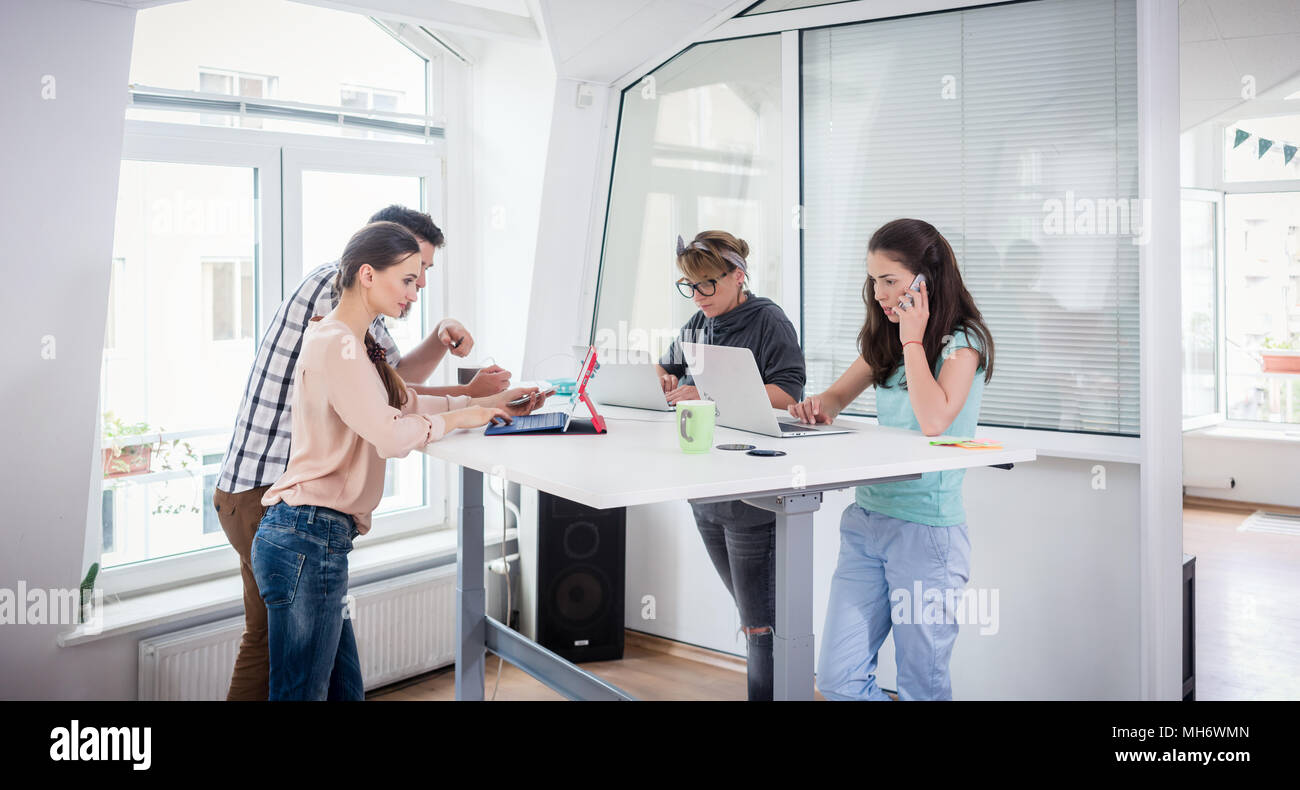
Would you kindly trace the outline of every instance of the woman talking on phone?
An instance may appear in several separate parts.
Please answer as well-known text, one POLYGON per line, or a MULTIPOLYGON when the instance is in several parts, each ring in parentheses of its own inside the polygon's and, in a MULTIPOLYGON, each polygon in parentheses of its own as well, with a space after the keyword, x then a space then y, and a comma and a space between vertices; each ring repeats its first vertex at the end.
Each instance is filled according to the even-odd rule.
POLYGON ((293 375, 292 438, 286 470, 260 500, 268 508, 260 522, 251 548, 251 566, 268 613, 269 697, 273 700, 361 700, 364 688, 353 629, 343 609, 348 579, 348 556, 355 538, 370 530, 371 512, 380 502, 384 488, 385 458, 401 458, 456 429, 476 427, 531 411, 545 399, 534 388, 510 390, 488 398, 418 394, 399 377, 368 330, 380 313, 396 318, 417 296, 416 280, 422 275, 419 242, 409 230, 393 222, 375 222, 354 233, 343 252, 335 288, 341 296, 335 309, 307 326, 293 375), (526 394, 530 400, 509 410, 504 404, 526 394))
MULTIPOLYGON (((958 631, 949 590, 958 594, 968 581, 970 547, 962 498, 963 469, 923 474, 920 479, 857 487, 855 501, 842 512, 840 553, 832 581, 818 664, 817 687, 832 700, 889 700, 876 683, 877 654, 892 625, 895 641, 899 700, 951 699, 949 660, 958 631), (943 602, 943 621, 912 623, 915 611, 933 611, 935 599, 943 602), (895 591, 902 596, 900 623, 890 619, 895 591), (924 601, 911 601, 919 587, 924 601)), ((922 431, 926 435, 974 436, 984 385, 992 378, 993 340, 961 277, 951 245, 932 225, 917 219, 897 219, 879 228, 869 240, 864 298, 868 313, 858 339, 860 356, 825 392, 788 407, 791 414, 806 423, 827 423, 874 383, 879 425, 922 431)))

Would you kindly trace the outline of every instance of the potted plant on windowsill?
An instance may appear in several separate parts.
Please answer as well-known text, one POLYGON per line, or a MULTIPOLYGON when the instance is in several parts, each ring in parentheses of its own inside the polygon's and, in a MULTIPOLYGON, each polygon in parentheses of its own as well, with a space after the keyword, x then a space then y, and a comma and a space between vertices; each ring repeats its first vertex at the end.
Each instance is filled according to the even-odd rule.
POLYGON ((1274 373, 1289 373, 1300 374, 1300 337, 1294 334, 1283 341, 1276 341, 1270 336, 1265 337, 1260 350, 1263 372, 1274 373))
POLYGON ((150 472, 153 448, 159 441, 144 441, 145 435, 160 433, 151 430, 147 422, 125 423, 111 411, 103 412, 103 469, 105 478, 128 476, 150 472))

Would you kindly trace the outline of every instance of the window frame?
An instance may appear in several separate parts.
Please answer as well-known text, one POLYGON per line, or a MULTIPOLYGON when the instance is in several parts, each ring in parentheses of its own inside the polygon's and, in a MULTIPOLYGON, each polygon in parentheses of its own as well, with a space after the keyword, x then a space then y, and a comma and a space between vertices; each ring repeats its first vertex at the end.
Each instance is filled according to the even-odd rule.
MULTIPOLYGON (((136 120, 125 120, 122 160, 245 167, 255 169, 258 231, 258 255, 255 284, 258 300, 255 342, 259 342, 283 298, 303 277, 301 223, 285 223, 285 217, 301 216, 301 169, 422 176, 426 211, 437 218, 446 204, 445 143, 440 137, 430 142, 393 142, 224 127, 136 120)), ((135 594, 229 574, 238 566, 239 556, 229 543, 102 569, 99 584, 109 596, 135 594)), ((450 529, 452 525, 447 505, 452 473, 446 464, 430 457, 426 464, 426 506, 375 518, 376 544, 422 532, 450 529)), ((426 326, 433 326, 431 303, 436 299, 443 316, 447 314, 447 266, 440 260, 420 303, 426 326)), ((97 548, 102 542, 102 508, 95 506, 93 522, 86 527, 95 531, 97 548)), ((441 367, 430 384, 449 383, 448 368, 441 367)), ((96 429, 94 458, 102 454, 102 429, 96 429)), ((102 497, 102 480, 95 476, 95 501, 102 497)))
POLYGON ((1226 281, 1225 196, 1223 192, 1211 189, 1193 188, 1182 188, 1181 200, 1213 203, 1215 207, 1214 231, 1215 261, 1214 281, 1215 285, 1215 372, 1217 401, 1215 410, 1210 413, 1183 418, 1183 431, 1186 432, 1224 423, 1226 419, 1226 281))
MULTIPOLYGON (((243 329, 245 316, 242 302, 243 272, 245 266, 253 266, 255 284, 256 282, 256 261, 245 256, 227 255, 203 255, 199 260, 202 281, 206 287, 208 283, 208 275, 201 270, 215 264, 229 263, 234 265, 234 269, 230 274, 233 311, 231 319, 235 337, 218 339, 214 337, 216 321, 216 313, 209 299, 201 297, 205 303, 201 305, 203 320, 203 339, 211 345, 244 342, 243 329)), ((256 304, 254 304, 254 330, 256 330, 256 304)), ((213 270, 211 282, 215 283, 215 270, 213 270)), ((254 344, 259 338, 253 337, 254 344)), ((212 296, 211 292, 205 296, 212 296)))
MULTIPOLYGON (((1223 200, 1223 213, 1220 215, 1226 254, 1226 226, 1227 196, 1232 195, 1244 195, 1266 193, 1300 193, 1300 178, 1268 181, 1243 181, 1233 182, 1221 181, 1223 200)), ((1218 422, 1226 428, 1237 428, 1285 433, 1293 433, 1300 428, 1300 422, 1276 422, 1228 418, 1226 403, 1227 372, 1226 361, 1220 370, 1220 387, 1224 394, 1222 409, 1223 419, 1218 422)), ((1225 287, 1221 303, 1221 310, 1225 317, 1226 327, 1227 299, 1225 287)), ((1226 274, 1229 264, 1225 255, 1223 260, 1224 280, 1226 287, 1226 274)), ((1226 347, 1226 328, 1223 334, 1226 347)), ((1218 177, 1222 178, 1221 170, 1218 177)))
MULTIPOLYGON (((826 5, 734 17, 701 35, 661 51, 610 85, 617 99, 607 102, 603 153, 598 164, 599 181, 594 187, 603 198, 593 202, 591 231, 584 271, 581 335, 594 340, 605 232, 612 196, 623 105, 630 90, 656 70, 695 45, 781 33, 782 65, 783 134, 787 145, 797 145, 795 156, 787 155, 786 168, 797 168, 798 197, 791 207, 802 207, 803 147, 803 106, 801 78, 802 33, 807 30, 974 9, 1003 3, 963 2, 959 0, 847 0, 826 5)), ((1135 464, 1143 462, 1141 434, 1152 428, 1140 424, 1138 435, 1111 434, 994 427, 979 425, 977 432, 1022 437, 1063 457, 1098 458, 1135 464)), ((792 222, 786 222, 787 243, 783 248, 784 283, 799 300, 798 311, 793 310, 788 295, 782 298, 802 345, 803 331, 803 230, 792 222)), ((1144 130, 1139 118, 1138 141, 1139 195, 1145 197, 1144 179, 1152 167, 1144 130)), ((1138 270, 1140 283, 1153 263, 1149 244, 1139 250, 1138 270)), ((1139 86, 1139 107, 1142 58, 1141 21, 1143 0, 1137 0, 1139 23, 1139 86)), ((1137 340, 1143 346, 1155 340, 1144 319, 1137 340)), ((1141 378, 1140 404, 1148 398, 1145 379, 1141 378)), ((782 192, 786 199, 794 192, 782 192)))

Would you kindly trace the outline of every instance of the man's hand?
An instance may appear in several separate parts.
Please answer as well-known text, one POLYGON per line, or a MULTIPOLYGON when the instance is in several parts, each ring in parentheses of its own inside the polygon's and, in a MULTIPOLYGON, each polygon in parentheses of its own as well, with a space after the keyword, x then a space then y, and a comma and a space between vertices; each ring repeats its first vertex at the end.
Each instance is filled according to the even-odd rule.
POLYGON ((492 365, 478 371, 466 387, 466 394, 472 397, 486 397, 495 395, 507 389, 511 376, 510 372, 496 365, 492 365))
POLYGON ((665 396, 669 404, 675 404, 680 401, 687 400, 696 400, 700 399, 697 388, 693 385, 686 385, 677 387, 667 392, 665 396))
POLYGON ((660 380, 661 386, 665 394, 666 394, 674 390, 678 387, 678 377, 671 374, 666 373, 660 376, 660 380))
POLYGON ((467 356, 473 348, 474 341, 471 335, 458 320, 448 318, 440 322, 434 330, 441 343, 450 350, 452 354, 462 358, 467 356))

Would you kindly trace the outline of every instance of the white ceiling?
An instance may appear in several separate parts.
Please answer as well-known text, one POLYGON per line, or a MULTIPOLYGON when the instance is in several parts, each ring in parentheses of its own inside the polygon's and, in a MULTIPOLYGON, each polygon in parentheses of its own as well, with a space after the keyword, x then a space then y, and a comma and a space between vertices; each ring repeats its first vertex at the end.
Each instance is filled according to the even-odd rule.
POLYGON ((1240 117, 1256 117, 1280 114, 1300 114, 1300 99, 1285 101, 1282 97, 1300 91, 1300 0, 1180 0, 1180 91, 1181 129, 1185 131, 1209 120, 1235 120, 1240 117), (1243 79, 1246 75, 1254 76, 1256 97, 1248 102, 1242 98, 1243 79))
MULTIPOLYGON (((750 5, 746 0, 294 0, 323 6, 379 13, 387 17, 466 34, 545 42, 550 49, 559 77, 603 84, 612 83, 635 69, 671 56, 697 35, 750 5)), ((1300 99, 1287 101, 1282 97, 1300 91, 1300 0, 1180 0, 1181 127, 1184 131, 1206 121, 1300 113, 1300 99), (1254 76, 1256 97, 1248 102, 1241 97, 1243 76, 1254 76)), ((178 0, 97 0, 141 9, 178 0)))
POLYGON ((541 15, 541 27, 550 47, 559 77, 608 84, 656 57, 667 57, 686 46, 697 33, 728 18, 751 3, 744 0, 537 0, 541 15))

